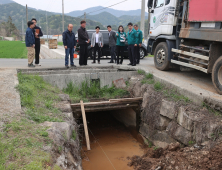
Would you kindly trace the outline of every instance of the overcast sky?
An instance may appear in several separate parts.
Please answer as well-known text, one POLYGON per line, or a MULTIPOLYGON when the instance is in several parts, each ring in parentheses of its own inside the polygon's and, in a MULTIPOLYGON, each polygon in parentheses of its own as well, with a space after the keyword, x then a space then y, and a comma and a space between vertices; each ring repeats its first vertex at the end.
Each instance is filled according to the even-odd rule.
MULTIPOLYGON (((65 12, 66 13, 77 10, 83 10, 91 7, 100 6, 104 6, 104 7, 112 5, 122 1, 124 0, 64 0, 64 4, 65 12)), ((37 9, 46 10, 52 12, 62 12, 62 0, 13 0, 16 2, 22 5, 26 5, 26 4, 30 7, 36 8, 37 9)), ((110 8, 121 10, 131 10, 140 9, 141 7, 141 0, 127 0, 127 1, 115 6, 114 6, 110 8)))

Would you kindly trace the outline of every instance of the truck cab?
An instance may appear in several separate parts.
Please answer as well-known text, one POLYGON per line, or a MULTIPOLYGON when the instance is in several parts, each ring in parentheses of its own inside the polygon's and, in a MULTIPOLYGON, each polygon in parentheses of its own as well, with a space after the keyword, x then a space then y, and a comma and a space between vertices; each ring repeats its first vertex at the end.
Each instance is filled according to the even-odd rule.
POLYGON ((154 56, 155 67, 162 71, 166 71, 176 66, 180 66, 181 71, 195 69, 208 74, 212 74, 212 81, 218 93, 222 95, 222 17, 222 1, 214 0, 163 0, 148 0, 149 16, 149 35, 147 47, 147 51, 154 56))

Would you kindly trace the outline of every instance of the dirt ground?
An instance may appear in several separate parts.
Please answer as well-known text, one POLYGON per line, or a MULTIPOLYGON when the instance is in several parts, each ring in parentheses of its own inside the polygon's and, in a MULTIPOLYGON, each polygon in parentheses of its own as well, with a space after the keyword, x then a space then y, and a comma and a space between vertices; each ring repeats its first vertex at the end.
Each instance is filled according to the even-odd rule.
POLYGON ((158 149, 149 148, 145 149, 147 150, 145 154, 142 157, 138 156, 134 156, 130 158, 128 158, 130 161, 128 165, 132 167, 136 170, 192 170, 221 170, 222 168, 222 142, 217 143, 213 145, 213 144, 203 147, 193 147, 195 146, 189 147, 181 148, 179 143, 173 144, 171 144, 167 147, 163 149, 164 148, 156 148, 158 149))

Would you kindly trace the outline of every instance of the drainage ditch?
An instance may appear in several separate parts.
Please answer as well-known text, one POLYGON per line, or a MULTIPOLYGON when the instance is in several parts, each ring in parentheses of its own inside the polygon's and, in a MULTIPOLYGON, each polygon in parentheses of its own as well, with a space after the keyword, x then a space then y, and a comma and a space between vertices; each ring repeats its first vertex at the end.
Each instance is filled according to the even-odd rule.
MULTIPOLYGON (((85 142, 83 126, 80 127, 80 132, 82 147, 82 166, 84 170, 111 170, 115 169, 130 170, 134 168, 127 166, 129 161, 127 157, 135 155, 142 155, 143 151, 140 146, 140 143, 133 136, 137 137, 139 131, 136 131, 136 127, 132 128, 128 128, 121 122, 116 119, 114 115, 116 115, 116 111, 106 111, 104 112, 86 113, 88 125, 91 150, 87 151, 86 143, 85 142)), ((79 123, 82 125, 82 121, 83 120, 79 120, 79 123)))

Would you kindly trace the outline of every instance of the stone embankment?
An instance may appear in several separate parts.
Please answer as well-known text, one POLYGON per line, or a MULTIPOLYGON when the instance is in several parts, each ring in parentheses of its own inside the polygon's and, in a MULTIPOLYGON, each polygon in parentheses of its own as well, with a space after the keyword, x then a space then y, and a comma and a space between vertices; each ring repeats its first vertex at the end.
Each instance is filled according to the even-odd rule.
POLYGON ((222 133, 222 120, 220 116, 217 116, 210 112, 205 108, 196 105, 191 102, 185 102, 172 100, 170 97, 166 97, 162 91, 156 91, 153 85, 145 84, 140 83, 144 76, 135 76, 130 79, 131 88, 131 92, 133 96, 138 97, 143 97, 140 130, 141 135, 150 141, 156 146, 163 148, 172 143, 178 142, 186 146, 196 144, 197 146, 206 145, 210 141, 220 138, 220 134, 222 133))

